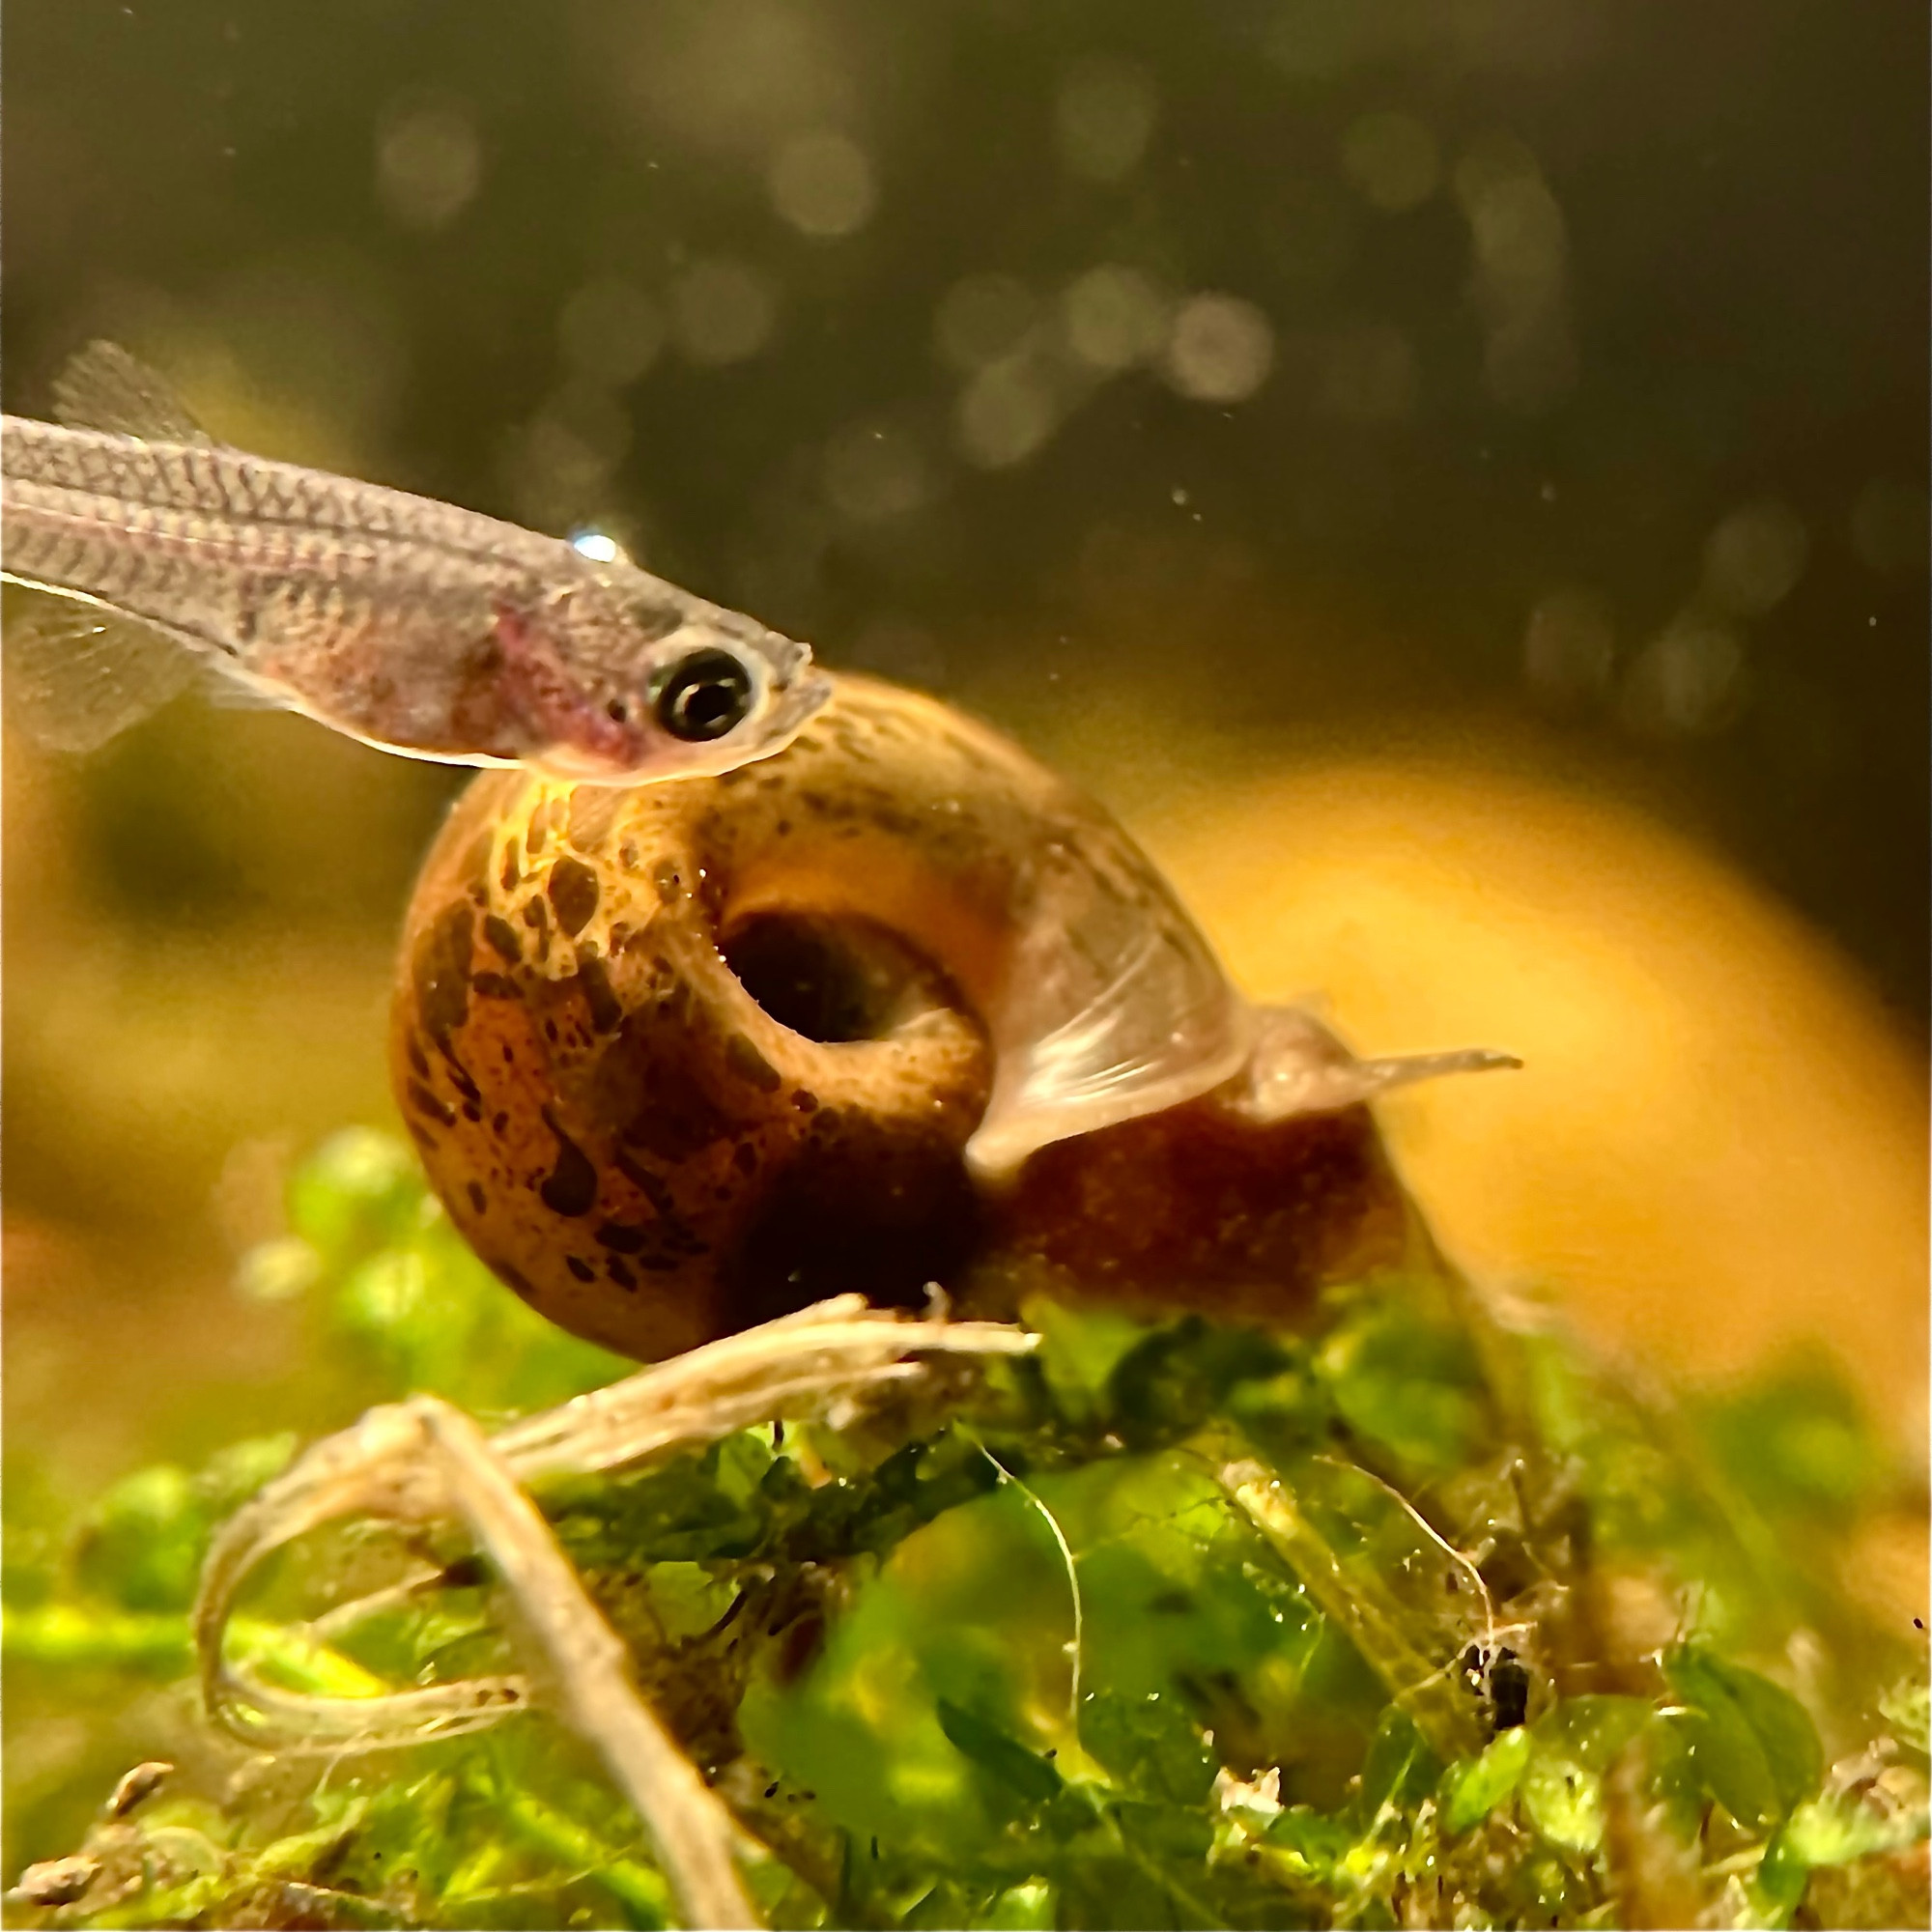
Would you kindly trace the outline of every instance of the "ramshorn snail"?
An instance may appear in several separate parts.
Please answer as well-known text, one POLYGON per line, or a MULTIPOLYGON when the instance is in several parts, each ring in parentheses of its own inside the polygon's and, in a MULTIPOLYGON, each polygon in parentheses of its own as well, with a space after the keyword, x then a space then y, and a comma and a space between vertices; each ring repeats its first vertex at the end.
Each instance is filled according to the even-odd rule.
POLYGON ((1249 1008, 1157 871, 1106 813, 999 737, 931 700, 871 681, 841 678, 829 704, 783 753, 721 775, 613 790, 510 771, 481 776, 446 822, 414 893, 394 1011, 392 1064, 398 1094, 434 1182, 464 1235, 513 1288, 562 1326, 649 1359, 848 1289, 905 1303, 932 1281, 987 1307, 1044 1271, 1118 1295, 1200 1296, 1227 1314, 1282 1312, 1317 1282, 1402 1258, 1426 1237, 1389 1173, 1361 1101, 1399 1080, 1500 1062, 1496 1054, 1358 1063, 1299 1011, 1249 1008))

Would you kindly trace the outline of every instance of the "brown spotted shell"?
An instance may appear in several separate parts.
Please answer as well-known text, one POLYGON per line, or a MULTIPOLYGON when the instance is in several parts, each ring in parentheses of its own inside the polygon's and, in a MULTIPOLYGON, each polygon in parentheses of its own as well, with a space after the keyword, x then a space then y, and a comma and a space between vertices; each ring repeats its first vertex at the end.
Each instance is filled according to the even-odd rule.
POLYGON ((564 1327, 641 1358, 660 1357, 839 1291, 916 1302, 930 1280, 996 1303, 1042 1276, 1128 1296, 1208 1298, 1226 1312, 1281 1313, 1325 1278, 1403 1257, 1421 1236, 1360 1105, 1258 1126, 1208 1098, 1248 1062, 1253 1019, 1166 886, 1113 820, 1000 738, 932 701, 862 679, 841 679, 834 699, 786 752, 727 774, 615 789, 506 771, 482 775, 458 803, 426 862, 410 910, 391 1034, 396 1092, 433 1182, 467 1239, 516 1292, 564 1327))

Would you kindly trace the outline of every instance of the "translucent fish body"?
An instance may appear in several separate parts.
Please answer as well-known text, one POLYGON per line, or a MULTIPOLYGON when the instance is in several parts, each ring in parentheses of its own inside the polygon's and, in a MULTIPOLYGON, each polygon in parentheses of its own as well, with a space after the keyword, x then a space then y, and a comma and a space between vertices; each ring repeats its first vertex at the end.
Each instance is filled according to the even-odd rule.
POLYGON ((448 762, 524 765, 582 781, 632 782, 667 774, 726 771, 785 744, 827 694, 807 647, 650 576, 622 558, 593 559, 570 544, 441 502, 216 445, 177 420, 168 439, 0 417, 1 575, 139 625, 208 661, 260 696, 393 752, 448 762))

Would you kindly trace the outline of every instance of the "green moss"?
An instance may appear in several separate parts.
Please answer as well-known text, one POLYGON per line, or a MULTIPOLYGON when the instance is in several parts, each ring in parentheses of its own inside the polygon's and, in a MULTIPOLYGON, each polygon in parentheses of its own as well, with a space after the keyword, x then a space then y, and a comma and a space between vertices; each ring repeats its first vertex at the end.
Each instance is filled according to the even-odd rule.
MULTIPOLYGON (((1500 1333, 1438 1279, 1366 1282, 1330 1297, 1312 1332, 1294 1337, 1034 1306, 1039 1353, 990 1365, 967 1392, 910 1400, 848 1425, 766 1426, 625 1475, 549 1481, 537 1492, 562 1545, 631 1648, 652 1699, 773 1854, 753 1884, 777 1924, 1036 1926, 1607 1923, 1688 1900, 1735 1924, 1925 1919, 1908 1851, 1926 1835, 1923 1646, 1875 1623, 1834 1581, 1848 1539, 1905 1492, 1844 1392, 1807 1374, 1682 1412, 1651 1412, 1603 1383, 1559 1338, 1500 1333), (1649 1656, 1617 1630, 1619 1588, 1666 1605, 1676 1638, 1649 1656)), ((361 1759, 256 1766, 210 1739, 188 1693, 187 1601, 213 1526, 289 1459, 291 1440, 241 1442, 202 1469, 144 1469, 67 1522, 26 1470, 9 1489, 5 1650, 33 1723, 53 1713, 100 1742, 51 1780, 33 1759, 14 1796, 15 1861, 80 1849, 99 1868, 72 1904, 13 1907, 16 1920, 108 1924, 662 1925, 673 1908, 641 1832, 573 1740, 536 1714, 475 1737, 361 1759), (185 1770, 123 1819, 87 1822, 119 1751, 166 1749, 185 1770)), ((610 1378, 624 1366, 547 1328, 494 1284, 453 1236, 398 1149, 358 1134, 331 1142, 295 1179, 291 1236, 252 1259, 248 1291, 308 1297, 321 1363, 376 1401, 427 1387, 492 1418, 547 1405, 610 1378)), ((443 1584, 320 1639, 291 1627, 340 1563, 377 1561, 382 1538, 352 1529, 276 1566, 233 1634, 278 1682, 341 1696, 502 1667, 502 1620, 488 1577, 447 1538, 443 1584)))

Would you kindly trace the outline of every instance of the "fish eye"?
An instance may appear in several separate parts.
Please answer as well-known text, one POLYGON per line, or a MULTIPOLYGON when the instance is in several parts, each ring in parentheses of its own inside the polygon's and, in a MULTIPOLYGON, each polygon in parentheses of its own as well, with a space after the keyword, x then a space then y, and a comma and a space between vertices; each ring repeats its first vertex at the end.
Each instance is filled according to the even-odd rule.
POLYGON ((672 668, 656 695, 653 705, 658 723, 672 736, 688 742, 705 742, 721 738, 742 723, 752 708, 753 681, 746 666, 729 652, 710 646, 691 652, 672 668))
POLYGON ((628 706, 622 699, 612 698, 606 705, 606 713, 611 721, 620 724, 628 723, 629 713, 628 706))

